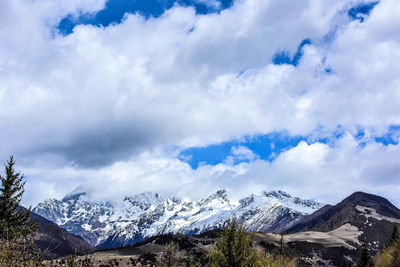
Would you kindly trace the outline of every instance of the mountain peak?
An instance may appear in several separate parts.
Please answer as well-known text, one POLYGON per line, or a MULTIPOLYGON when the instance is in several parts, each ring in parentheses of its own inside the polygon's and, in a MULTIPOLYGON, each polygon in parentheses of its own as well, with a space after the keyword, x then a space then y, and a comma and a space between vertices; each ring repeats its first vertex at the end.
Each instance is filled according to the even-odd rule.
POLYGON ((208 199, 221 199, 227 201, 228 201, 228 191, 224 189, 220 189, 222 190, 219 190, 213 194, 208 197, 208 199))
POLYGON ((291 195, 283 191, 279 190, 272 190, 274 191, 270 191, 268 192, 264 191, 263 194, 267 197, 275 198, 280 199, 287 198, 291 198, 291 195))
POLYGON ((222 190, 218 190, 214 195, 218 196, 219 197, 226 197, 228 192, 226 189, 220 189, 222 190))
POLYGON ((359 191, 352 194, 337 205, 343 206, 348 205, 359 205, 372 208, 376 210, 379 213, 386 216, 391 216, 395 215, 396 218, 400 218, 400 210, 396 207, 388 200, 385 198, 380 196, 359 191))
POLYGON ((143 200, 145 199, 149 200, 154 199, 163 199, 163 197, 157 192, 151 192, 150 191, 141 193, 128 197, 125 198, 127 199, 139 199, 143 200))
POLYGON ((82 196, 87 195, 87 193, 82 191, 75 191, 74 189, 74 191, 66 195, 62 200, 62 202, 66 202, 70 200, 76 200, 80 198, 82 196))
POLYGON ((288 229, 289 232, 293 232, 305 230, 322 231, 330 231, 339 227, 347 223, 351 223, 353 225, 362 229, 366 227, 370 224, 369 218, 374 218, 378 221, 396 221, 400 219, 400 210, 383 197, 363 192, 355 192, 337 204, 333 206, 328 205, 310 215, 306 216, 288 229), (373 214, 365 214, 364 210, 373 214))
POLYGON ((376 195, 360 191, 356 191, 358 192, 355 192, 343 200, 358 201, 368 201, 379 202, 385 204, 390 204, 390 203, 386 198, 376 195))
POLYGON ((156 206, 163 202, 165 199, 159 193, 155 192, 146 192, 138 194, 129 197, 125 197, 124 200, 129 202, 134 206, 136 206, 143 210, 147 210, 151 205, 156 206))

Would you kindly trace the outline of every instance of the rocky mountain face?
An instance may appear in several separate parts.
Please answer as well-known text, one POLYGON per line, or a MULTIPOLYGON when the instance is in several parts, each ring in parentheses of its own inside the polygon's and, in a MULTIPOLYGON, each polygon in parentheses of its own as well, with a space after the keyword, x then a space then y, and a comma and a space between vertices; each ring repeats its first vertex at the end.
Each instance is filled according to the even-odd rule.
POLYGON ((87 243, 85 240, 78 236, 76 236, 63 229, 56 224, 38 215, 31 212, 30 217, 38 226, 38 230, 37 234, 34 238, 35 244, 45 255, 45 259, 51 259, 66 256, 70 254, 76 254, 78 255, 88 253, 94 251, 94 247, 87 243))
POLYGON ((400 223, 400 210, 392 204, 386 199, 382 197, 362 192, 355 192, 336 205, 335 206, 327 205, 318 211, 303 218, 294 225, 286 229, 290 232, 295 232, 307 230, 326 231, 330 231, 347 223, 360 227, 368 226, 372 223, 387 221, 400 223))
MULTIPOLYGON (((362 245, 366 244, 370 254, 374 255, 387 245, 391 237, 394 226, 400 227, 400 210, 383 197, 361 192, 356 192, 334 206, 327 205, 312 214, 305 216, 292 225, 284 229, 288 236, 304 233, 315 233, 320 232, 319 237, 335 231, 350 238, 341 246, 329 246, 323 245, 318 248, 318 244, 309 240, 301 246, 304 253, 309 253, 309 250, 319 251, 318 257, 323 261, 329 262, 336 266, 354 264, 359 257, 362 245)), ((292 244, 294 248, 296 244, 292 244)), ((307 235, 312 237, 312 234, 307 235)))
POLYGON ((278 232, 322 207, 320 203, 291 196, 281 191, 263 192, 259 194, 254 194, 238 201, 230 200, 227 191, 221 190, 213 194, 197 201, 184 200, 173 197, 164 198, 161 194, 149 192, 125 197, 121 203, 114 203, 102 201, 90 201, 84 192, 76 192, 67 196, 61 200, 49 199, 37 205, 33 211, 74 234, 81 236, 91 244, 100 248, 112 248, 134 244, 152 236, 171 233, 196 234, 222 227, 228 219, 234 216, 243 223, 248 231, 278 232))

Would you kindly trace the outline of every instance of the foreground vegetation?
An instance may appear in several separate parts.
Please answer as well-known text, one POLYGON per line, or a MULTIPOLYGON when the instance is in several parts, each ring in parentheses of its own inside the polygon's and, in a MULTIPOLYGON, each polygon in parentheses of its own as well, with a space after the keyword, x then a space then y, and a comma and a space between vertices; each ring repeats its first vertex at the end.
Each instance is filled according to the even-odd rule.
POLYGON ((400 234, 397 227, 395 225, 389 246, 376 256, 375 265, 377 267, 389 267, 396 266, 396 267, 400 266, 400 234))
POLYGON ((42 254, 39 250, 35 248, 33 238, 36 235, 37 227, 29 217, 30 210, 24 210, 20 205, 21 200, 24 192, 24 187, 25 183, 23 175, 22 175, 14 170, 15 161, 11 156, 5 167, 5 176, 0 176, 1 181, 0 196, 0 266, 42 266, 42 254))
POLYGON ((291 267, 296 265, 296 260, 285 257, 277 252, 273 254, 268 253, 255 249, 252 238, 237 221, 233 219, 224 230, 221 238, 209 255, 210 262, 210 266, 215 267, 243 267, 247 266, 249 267, 264 266, 268 267, 283 266, 291 267))

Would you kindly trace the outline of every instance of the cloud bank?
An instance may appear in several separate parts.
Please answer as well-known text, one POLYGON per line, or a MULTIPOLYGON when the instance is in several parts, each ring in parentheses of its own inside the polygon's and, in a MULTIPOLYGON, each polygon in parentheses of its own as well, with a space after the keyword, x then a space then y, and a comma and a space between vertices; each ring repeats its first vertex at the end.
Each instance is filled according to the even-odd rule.
POLYGON ((207 192, 221 187, 228 188, 240 195, 255 190, 275 188, 328 201, 336 201, 353 189, 383 194, 399 203, 394 190, 399 186, 399 143, 387 145, 374 142, 373 137, 384 135, 392 125, 400 125, 400 34, 399 30, 400 8, 396 0, 381 0, 363 20, 352 19, 348 14, 348 9, 370 1, 309 1, 236 0, 231 7, 214 14, 200 15, 191 7, 174 6, 158 18, 146 18, 138 14, 126 14, 121 23, 101 27, 90 25, 78 25, 66 37, 57 31, 58 23, 68 15, 93 14, 105 7, 105 2, 88 0, 63 2, 16 0, 0 4, 0 51, 0 155, 4 162, 10 154, 14 154, 20 167, 29 178, 27 186, 27 203, 34 203, 50 196, 59 196, 79 185, 95 188, 93 194, 115 196, 127 189, 131 192, 157 190, 186 195, 195 187, 197 192, 207 192), (233 148, 231 157, 247 157, 248 161, 232 165, 228 159, 217 165, 204 165, 194 169, 178 157, 180 151, 192 147, 200 147, 249 136, 286 130, 290 135, 324 135, 333 132, 339 125, 348 133, 331 145, 320 143, 301 143, 276 157, 272 162, 259 159, 244 147, 233 148), (297 64, 273 64, 274 54, 284 51, 293 56, 304 39, 311 41, 302 47, 302 54, 297 64), (354 137, 360 129, 372 137, 365 145, 354 137))

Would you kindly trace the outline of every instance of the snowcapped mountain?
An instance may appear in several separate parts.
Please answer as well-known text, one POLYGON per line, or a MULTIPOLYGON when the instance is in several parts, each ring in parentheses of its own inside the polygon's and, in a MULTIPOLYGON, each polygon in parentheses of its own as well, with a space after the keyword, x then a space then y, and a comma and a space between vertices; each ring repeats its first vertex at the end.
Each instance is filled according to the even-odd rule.
POLYGON ((227 190, 220 190, 213 194, 197 201, 183 200, 173 197, 165 198, 157 193, 148 192, 123 198, 122 203, 115 204, 103 201, 89 201, 85 192, 74 192, 68 195, 61 200, 49 199, 39 204, 34 208, 33 212, 50 220, 74 234, 81 236, 91 244, 103 248, 111 248, 129 245, 143 240, 151 236, 168 233, 176 233, 195 234, 222 227, 228 219, 234 216, 250 231, 277 232, 297 221, 301 218, 321 208, 322 204, 314 201, 301 199, 280 191, 263 192, 259 194, 255 194, 237 201, 229 199, 227 190))

